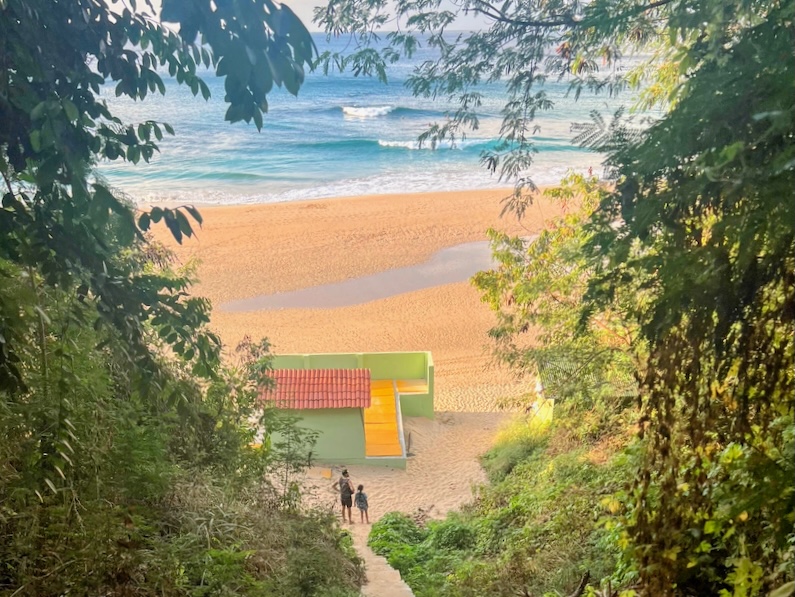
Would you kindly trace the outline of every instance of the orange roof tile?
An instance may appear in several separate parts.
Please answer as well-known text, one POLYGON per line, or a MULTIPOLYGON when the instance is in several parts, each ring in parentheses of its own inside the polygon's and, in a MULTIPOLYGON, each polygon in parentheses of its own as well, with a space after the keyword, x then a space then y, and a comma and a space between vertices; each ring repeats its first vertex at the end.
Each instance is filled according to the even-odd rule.
POLYGON ((342 408, 366 408, 370 406, 370 369, 303 369, 299 370, 283 369, 275 369, 268 374, 275 382, 275 388, 261 390, 260 399, 271 402, 280 408, 299 409, 342 408))

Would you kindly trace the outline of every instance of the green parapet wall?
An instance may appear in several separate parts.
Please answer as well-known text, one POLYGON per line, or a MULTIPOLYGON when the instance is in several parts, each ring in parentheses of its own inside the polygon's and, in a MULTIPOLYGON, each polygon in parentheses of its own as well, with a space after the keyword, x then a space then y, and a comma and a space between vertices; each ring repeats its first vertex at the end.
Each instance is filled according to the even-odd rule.
POLYGON ((362 353, 362 367, 370 370, 372 379, 376 380, 393 379, 425 379, 427 372, 428 352, 414 352, 396 353, 362 353))
POLYGON ((279 355, 274 358, 272 366, 276 369, 303 369, 307 368, 305 365, 305 355, 279 355))
POLYGON ((314 354, 306 355, 307 362, 306 369, 352 369, 361 368, 360 363, 360 355, 354 354, 314 354))

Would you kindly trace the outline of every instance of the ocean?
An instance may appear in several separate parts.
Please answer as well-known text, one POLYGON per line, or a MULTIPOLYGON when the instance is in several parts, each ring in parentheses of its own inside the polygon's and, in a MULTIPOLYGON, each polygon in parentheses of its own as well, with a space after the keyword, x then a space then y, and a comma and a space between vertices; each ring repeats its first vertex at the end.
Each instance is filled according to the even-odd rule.
MULTIPOLYGON (((116 97, 111 85, 101 91, 114 113, 130 124, 150 119, 171 124, 177 134, 160 142, 160 151, 149 164, 101 163, 98 171, 114 186, 138 202, 187 202, 201 204, 235 204, 276 202, 329 197, 507 187, 513 183, 488 172, 479 162, 480 151, 494 144, 500 127, 500 111, 505 90, 495 83, 482 89, 485 96, 480 127, 455 147, 445 146, 435 149, 417 144, 417 137, 432 123, 444 120, 445 111, 455 107, 445 101, 413 97, 404 84, 414 65, 432 57, 433 49, 422 48, 409 60, 388 67, 389 84, 347 73, 309 73, 297 98, 278 88, 269 96, 270 109, 261 132, 252 124, 225 122, 224 81, 209 73, 204 78, 213 96, 206 102, 164 74, 166 95, 150 95, 143 103, 116 97)), ((550 81, 544 86, 556 108, 538 118, 537 157, 530 174, 538 185, 556 184, 568 170, 601 172, 602 156, 572 145, 571 123, 586 121, 591 109, 609 113, 631 98, 614 99, 583 94, 577 102, 567 95, 567 82, 550 81)), ((327 40, 324 34, 313 34, 319 50, 343 48, 348 40, 327 40)))

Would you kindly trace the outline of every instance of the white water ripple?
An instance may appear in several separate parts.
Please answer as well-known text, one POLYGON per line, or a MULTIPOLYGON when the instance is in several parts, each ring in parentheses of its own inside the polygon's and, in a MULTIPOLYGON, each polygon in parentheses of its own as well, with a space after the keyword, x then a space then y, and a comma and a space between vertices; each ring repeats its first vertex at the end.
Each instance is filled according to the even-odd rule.
POLYGON ((377 106, 365 107, 343 106, 342 111, 344 115, 357 118, 370 118, 384 116, 395 110, 393 106, 377 106))

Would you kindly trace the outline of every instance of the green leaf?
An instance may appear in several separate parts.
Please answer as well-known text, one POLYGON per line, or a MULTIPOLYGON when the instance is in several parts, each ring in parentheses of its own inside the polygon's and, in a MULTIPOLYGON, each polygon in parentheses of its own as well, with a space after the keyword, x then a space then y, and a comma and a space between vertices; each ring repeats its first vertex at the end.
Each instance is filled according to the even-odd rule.
POLYGON ((200 213, 194 206, 186 205, 185 208, 188 212, 200 226, 203 224, 203 219, 200 213))
POLYGON ((30 134, 30 140, 31 146, 35 152, 39 152, 41 148, 41 134, 38 129, 34 129, 30 134))
POLYGON ((57 494, 59 492, 54 484, 49 478, 45 478, 44 480, 48 487, 52 492, 53 494, 57 494))
POLYGON ((178 209, 174 211, 179 227, 180 231, 186 236, 190 238, 192 236, 193 232, 189 222, 186 216, 178 209))
POLYGON ((165 223, 171 232, 175 240, 180 244, 182 244, 182 240, 183 234, 180 228, 180 225, 178 220, 175 216, 173 211, 169 209, 163 209, 163 216, 165 223))
POLYGON ((63 99, 62 104, 64 111, 67 117, 71 122, 76 123, 79 119, 79 112, 76 106, 73 102, 68 99, 63 99))

